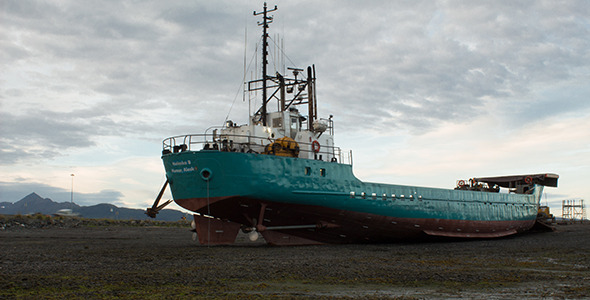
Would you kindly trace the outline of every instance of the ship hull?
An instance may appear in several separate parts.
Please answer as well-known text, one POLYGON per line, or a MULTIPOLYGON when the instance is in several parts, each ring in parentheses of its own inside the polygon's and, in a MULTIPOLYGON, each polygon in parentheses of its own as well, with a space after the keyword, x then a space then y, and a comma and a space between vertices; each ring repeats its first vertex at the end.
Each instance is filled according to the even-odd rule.
POLYGON ((214 226, 228 228, 227 224, 234 224, 222 243, 229 243, 239 228, 250 230, 257 229, 270 244, 358 243, 365 242, 383 242, 432 236, 472 238, 489 238, 505 236, 528 230, 534 225, 542 186, 535 186, 532 194, 511 194, 442 189, 362 182, 353 175, 351 165, 324 161, 248 153, 201 150, 167 154, 162 157, 174 199, 177 204, 196 213, 196 223, 202 226, 197 230, 200 240, 212 241, 204 236, 205 231, 210 239, 210 231, 226 232, 214 226), (213 216, 217 225, 211 226, 211 218, 207 218, 206 227, 202 216, 213 216))

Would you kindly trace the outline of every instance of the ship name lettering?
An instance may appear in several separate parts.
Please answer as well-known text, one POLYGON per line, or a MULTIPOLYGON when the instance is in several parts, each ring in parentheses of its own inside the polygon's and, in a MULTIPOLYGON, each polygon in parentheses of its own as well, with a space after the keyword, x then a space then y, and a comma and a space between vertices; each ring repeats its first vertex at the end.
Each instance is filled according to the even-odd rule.
POLYGON ((172 168, 171 171, 173 173, 181 173, 194 172, 195 170, 195 168, 193 167, 185 167, 183 168, 172 168))

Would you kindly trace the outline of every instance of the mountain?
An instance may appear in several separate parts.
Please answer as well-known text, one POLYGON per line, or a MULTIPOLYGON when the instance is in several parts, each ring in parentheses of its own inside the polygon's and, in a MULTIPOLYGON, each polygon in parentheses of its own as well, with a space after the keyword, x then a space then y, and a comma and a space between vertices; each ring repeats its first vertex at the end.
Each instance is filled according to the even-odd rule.
MULTIPOLYGON (((125 219, 141 220, 150 219, 142 209, 120 208, 114 205, 104 203, 91 206, 80 206, 74 203, 66 202, 55 202, 48 198, 44 198, 33 192, 15 203, 5 202, 0 203, 0 214, 12 215, 17 214, 31 214, 35 213, 48 214, 53 214, 62 209, 72 209, 75 213, 79 213, 81 217, 90 218, 125 219)), ((177 210, 169 209, 163 209, 157 216, 156 220, 169 221, 176 221, 181 219, 186 214, 177 210)))
POLYGON ((0 213, 5 214, 26 214, 39 212, 41 213, 50 214, 55 212, 60 209, 69 208, 75 210, 79 209, 79 205, 68 203, 57 203, 48 198, 43 198, 36 193, 32 193, 13 204, 9 203, 7 205, 5 201, 0 208, 0 213))

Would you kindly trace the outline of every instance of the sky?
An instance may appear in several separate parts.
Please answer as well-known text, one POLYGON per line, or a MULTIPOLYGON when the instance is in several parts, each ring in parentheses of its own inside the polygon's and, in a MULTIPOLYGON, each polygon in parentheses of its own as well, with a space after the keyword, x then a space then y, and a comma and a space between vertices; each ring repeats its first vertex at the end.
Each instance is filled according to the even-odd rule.
MULTIPOLYGON (((300 0, 268 2, 269 7, 279 6, 269 30, 271 42, 269 74, 286 66, 303 68, 315 63, 319 117, 334 116, 337 146, 353 151, 355 175, 364 181, 452 188, 459 179, 516 174, 559 173, 559 188, 546 188, 543 200, 560 216, 562 199, 590 199, 590 47, 590 1, 322 1, 300 0)), ((247 123, 249 105, 241 95, 244 73, 251 75, 259 71, 261 29, 252 11, 262 11, 263 1, 34 1, 4 0, 0 4, 0 201, 15 202, 32 192, 59 202, 73 201, 81 205, 106 203, 142 209, 151 205, 166 177, 160 157, 164 138, 177 135, 203 133, 209 126, 220 125, 228 118, 239 124, 247 123)))

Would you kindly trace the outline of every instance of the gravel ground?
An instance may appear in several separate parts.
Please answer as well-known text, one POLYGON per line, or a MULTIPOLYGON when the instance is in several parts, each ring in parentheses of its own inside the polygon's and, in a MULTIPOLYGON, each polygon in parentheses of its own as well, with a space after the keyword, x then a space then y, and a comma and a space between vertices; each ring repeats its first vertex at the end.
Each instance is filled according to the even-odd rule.
POLYGON ((139 299, 186 298, 364 298, 428 299, 437 298, 466 298, 475 299, 540 298, 555 299, 590 298, 590 224, 558 225, 555 232, 529 233, 502 239, 478 240, 451 240, 408 243, 361 245, 335 245, 292 247, 273 247, 257 242, 249 242, 245 235, 240 235, 237 244, 230 246, 201 246, 192 240, 188 225, 142 222, 85 221, 78 219, 30 218, 34 221, 0 216, 0 299, 63 298, 135 298, 139 299))

